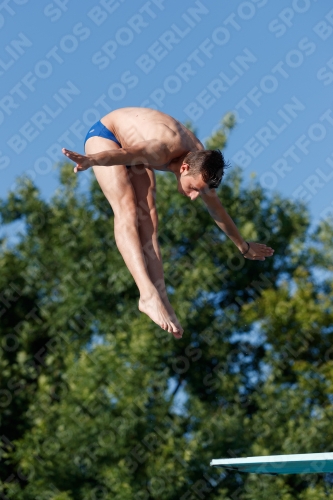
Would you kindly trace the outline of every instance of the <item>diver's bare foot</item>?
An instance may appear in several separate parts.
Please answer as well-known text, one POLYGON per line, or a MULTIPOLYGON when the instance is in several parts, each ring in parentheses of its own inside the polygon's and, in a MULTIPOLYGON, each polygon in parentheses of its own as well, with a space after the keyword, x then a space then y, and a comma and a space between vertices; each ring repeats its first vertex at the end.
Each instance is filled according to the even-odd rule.
POLYGON ((178 339, 182 337, 183 330, 170 304, 170 309, 165 306, 158 293, 157 293, 152 296, 148 298, 140 298, 139 303, 139 310, 144 313, 148 315, 151 319, 163 329, 166 330, 174 335, 174 337, 178 339))
POLYGON ((161 299, 166 309, 171 316, 175 321, 174 321, 177 327, 178 327, 183 331, 178 319, 175 315, 175 313, 171 304, 170 304, 165 285, 164 281, 161 283, 154 283, 161 299))
POLYGON ((170 315, 176 319, 176 325, 181 328, 178 318, 175 317, 175 313, 171 304, 169 301, 168 296, 167 298, 166 294, 160 297, 166 309, 170 315))

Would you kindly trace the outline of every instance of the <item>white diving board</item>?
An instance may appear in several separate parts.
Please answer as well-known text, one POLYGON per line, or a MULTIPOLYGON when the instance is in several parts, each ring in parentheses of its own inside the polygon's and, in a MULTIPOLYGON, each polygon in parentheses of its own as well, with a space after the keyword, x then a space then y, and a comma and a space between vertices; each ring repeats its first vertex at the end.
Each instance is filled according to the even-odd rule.
POLYGON ((224 459, 216 459, 211 461, 210 465, 240 472, 245 472, 261 474, 291 474, 326 473, 333 472, 333 453, 328 452, 326 453, 302 454, 284 455, 276 455, 240 458, 224 459))

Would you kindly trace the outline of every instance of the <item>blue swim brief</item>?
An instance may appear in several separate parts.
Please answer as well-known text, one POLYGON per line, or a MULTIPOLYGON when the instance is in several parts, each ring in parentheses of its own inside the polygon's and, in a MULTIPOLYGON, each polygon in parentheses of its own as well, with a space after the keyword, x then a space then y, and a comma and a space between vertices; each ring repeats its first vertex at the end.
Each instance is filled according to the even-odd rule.
MULTIPOLYGON (((96 136, 105 138, 111 140, 116 143, 121 147, 122 147, 119 141, 118 141, 113 133, 99 121, 92 125, 87 134, 84 141, 84 145, 89 138, 92 137, 96 136)), ((130 168, 130 165, 125 167, 130 168)))

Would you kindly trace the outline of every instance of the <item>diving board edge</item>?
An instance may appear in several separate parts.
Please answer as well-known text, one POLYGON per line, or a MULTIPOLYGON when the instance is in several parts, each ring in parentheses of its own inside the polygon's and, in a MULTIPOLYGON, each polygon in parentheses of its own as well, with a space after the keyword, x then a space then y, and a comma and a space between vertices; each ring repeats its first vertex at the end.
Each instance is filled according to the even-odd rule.
POLYGON ((248 472, 266 474, 289 474, 312 473, 326 473, 333 472, 333 452, 327 452, 325 453, 312 453, 304 454, 282 455, 277 455, 223 459, 213 459, 210 463, 211 466, 220 467, 241 472, 248 472))

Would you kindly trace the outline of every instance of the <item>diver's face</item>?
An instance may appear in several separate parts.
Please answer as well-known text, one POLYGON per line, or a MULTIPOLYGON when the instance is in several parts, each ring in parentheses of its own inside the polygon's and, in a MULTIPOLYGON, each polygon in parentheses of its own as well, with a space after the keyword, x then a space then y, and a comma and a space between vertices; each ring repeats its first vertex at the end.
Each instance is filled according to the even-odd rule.
POLYGON ((180 172, 181 174, 178 180, 178 185, 177 187, 179 192, 183 195, 189 197, 193 201, 199 196, 201 192, 208 189, 207 184, 203 180, 201 174, 195 176, 189 175, 188 170, 189 172, 189 167, 186 163, 181 166, 180 172))

